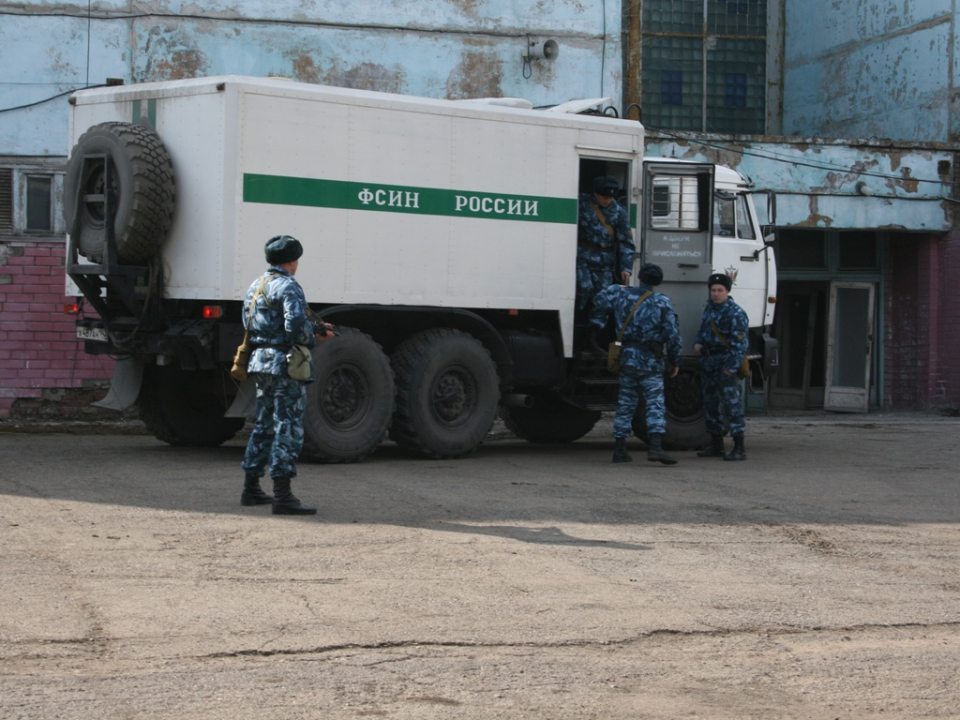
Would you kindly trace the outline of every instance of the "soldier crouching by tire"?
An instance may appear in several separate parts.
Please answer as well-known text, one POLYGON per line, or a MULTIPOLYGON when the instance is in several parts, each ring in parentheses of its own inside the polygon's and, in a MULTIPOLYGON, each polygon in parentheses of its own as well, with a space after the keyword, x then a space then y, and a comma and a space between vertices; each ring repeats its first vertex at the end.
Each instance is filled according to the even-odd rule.
POLYGON ((694 351, 703 370, 702 377, 703 404, 707 430, 711 437, 711 445, 697 454, 701 457, 721 457, 727 461, 746 460, 744 444, 745 418, 740 396, 740 379, 738 372, 749 347, 749 322, 746 313, 729 295, 732 285, 731 276, 717 273, 708 278, 710 299, 704 312, 700 329, 696 337, 694 351), (724 454, 724 413, 729 424, 734 446, 730 453, 724 454))
POLYGON ((256 384, 256 412, 254 428, 249 439, 242 465, 245 475, 244 489, 241 496, 241 505, 272 504, 272 513, 280 515, 307 515, 316 513, 316 508, 304 505, 291 493, 291 479, 296 476, 296 462, 303 445, 303 418, 306 405, 306 384, 314 380, 312 370, 307 381, 292 379, 288 373, 287 353, 297 344, 312 348, 318 340, 333 338, 332 326, 323 326, 317 336, 307 314, 308 308, 302 288, 294 278, 303 249, 298 239, 284 235, 268 239, 265 248, 266 261, 270 266, 265 274, 251 285, 244 302, 243 316, 254 350, 250 357, 248 371, 256 384), (268 462, 275 496, 267 495, 259 486, 268 462))
POLYGON ((632 434, 632 421, 642 392, 645 400, 648 447, 648 460, 675 465, 676 460, 662 449, 662 439, 666 430, 664 388, 664 349, 671 366, 670 377, 676 377, 679 371, 682 344, 676 315, 669 297, 652 290, 662 282, 663 274, 659 266, 647 263, 641 269, 639 275, 640 283, 634 287, 611 285, 596 296, 591 319, 595 335, 605 327, 609 314, 613 314, 622 345, 619 374, 620 378, 618 404, 614 425, 615 450, 612 462, 625 462, 633 460, 626 452, 626 438, 632 434))

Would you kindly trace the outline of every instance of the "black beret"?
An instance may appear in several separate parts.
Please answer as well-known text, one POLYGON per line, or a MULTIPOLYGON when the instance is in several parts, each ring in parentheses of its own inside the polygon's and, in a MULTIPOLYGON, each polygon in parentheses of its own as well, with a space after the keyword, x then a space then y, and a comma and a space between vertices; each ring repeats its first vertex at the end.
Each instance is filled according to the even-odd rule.
POLYGON ((639 277, 640 280, 645 283, 652 286, 656 286, 661 284, 663 280, 663 274, 662 270, 657 264, 647 263, 640 268, 639 277))
POLYGON ((728 274, 716 273, 710 276, 707 281, 708 287, 718 284, 722 285, 729 291, 732 287, 732 280, 728 274))
POLYGON ((599 194, 613 196, 620 188, 619 182, 612 176, 607 175, 598 177, 593 180, 592 185, 593 192, 599 194))
POLYGON ((303 253, 303 248, 301 244, 297 239, 287 235, 279 235, 268 240, 265 246, 265 257, 267 262, 272 265, 281 265, 292 262, 300 258, 303 253))

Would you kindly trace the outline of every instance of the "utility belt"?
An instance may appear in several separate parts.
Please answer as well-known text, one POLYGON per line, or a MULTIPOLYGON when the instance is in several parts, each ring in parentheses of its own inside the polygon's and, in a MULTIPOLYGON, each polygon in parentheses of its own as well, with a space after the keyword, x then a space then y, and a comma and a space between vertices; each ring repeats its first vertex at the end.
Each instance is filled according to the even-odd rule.
POLYGON ((615 251, 613 246, 608 247, 604 247, 595 243, 590 242, 585 240, 578 240, 578 247, 582 247, 591 250, 605 253, 615 251))
POLYGON ((710 348, 706 346, 701 346, 700 354, 705 357, 714 356, 718 356, 724 354, 728 351, 727 348, 721 346, 719 347, 710 348))
POLYGON ((663 344, 655 341, 640 342, 634 341, 622 341, 622 347, 632 347, 641 349, 645 349, 653 353, 655 357, 660 357, 663 353, 663 344))
POLYGON ((251 348, 255 350, 258 349, 272 349, 279 350, 285 353, 290 351, 291 347, 288 345, 275 344, 261 343, 251 343, 251 348))

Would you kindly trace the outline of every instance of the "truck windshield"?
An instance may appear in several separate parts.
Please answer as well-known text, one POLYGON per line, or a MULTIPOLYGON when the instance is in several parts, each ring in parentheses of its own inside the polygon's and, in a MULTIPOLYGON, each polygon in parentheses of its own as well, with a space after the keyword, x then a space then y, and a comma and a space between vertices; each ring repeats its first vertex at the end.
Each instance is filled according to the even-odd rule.
POLYGON ((750 218, 745 195, 732 195, 719 193, 715 196, 714 209, 714 224, 715 234, 722 237, 737 237, 743 239, 755 239, 756 237, 750 218))

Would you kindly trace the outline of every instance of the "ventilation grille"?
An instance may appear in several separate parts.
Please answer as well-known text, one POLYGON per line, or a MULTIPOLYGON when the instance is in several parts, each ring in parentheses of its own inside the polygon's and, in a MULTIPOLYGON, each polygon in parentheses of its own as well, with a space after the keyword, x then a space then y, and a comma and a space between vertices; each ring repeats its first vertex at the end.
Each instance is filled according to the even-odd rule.
POLYGON ((13 170, 9 168, 0 168, 0 235, 9 235, 13 234, 13 170))

